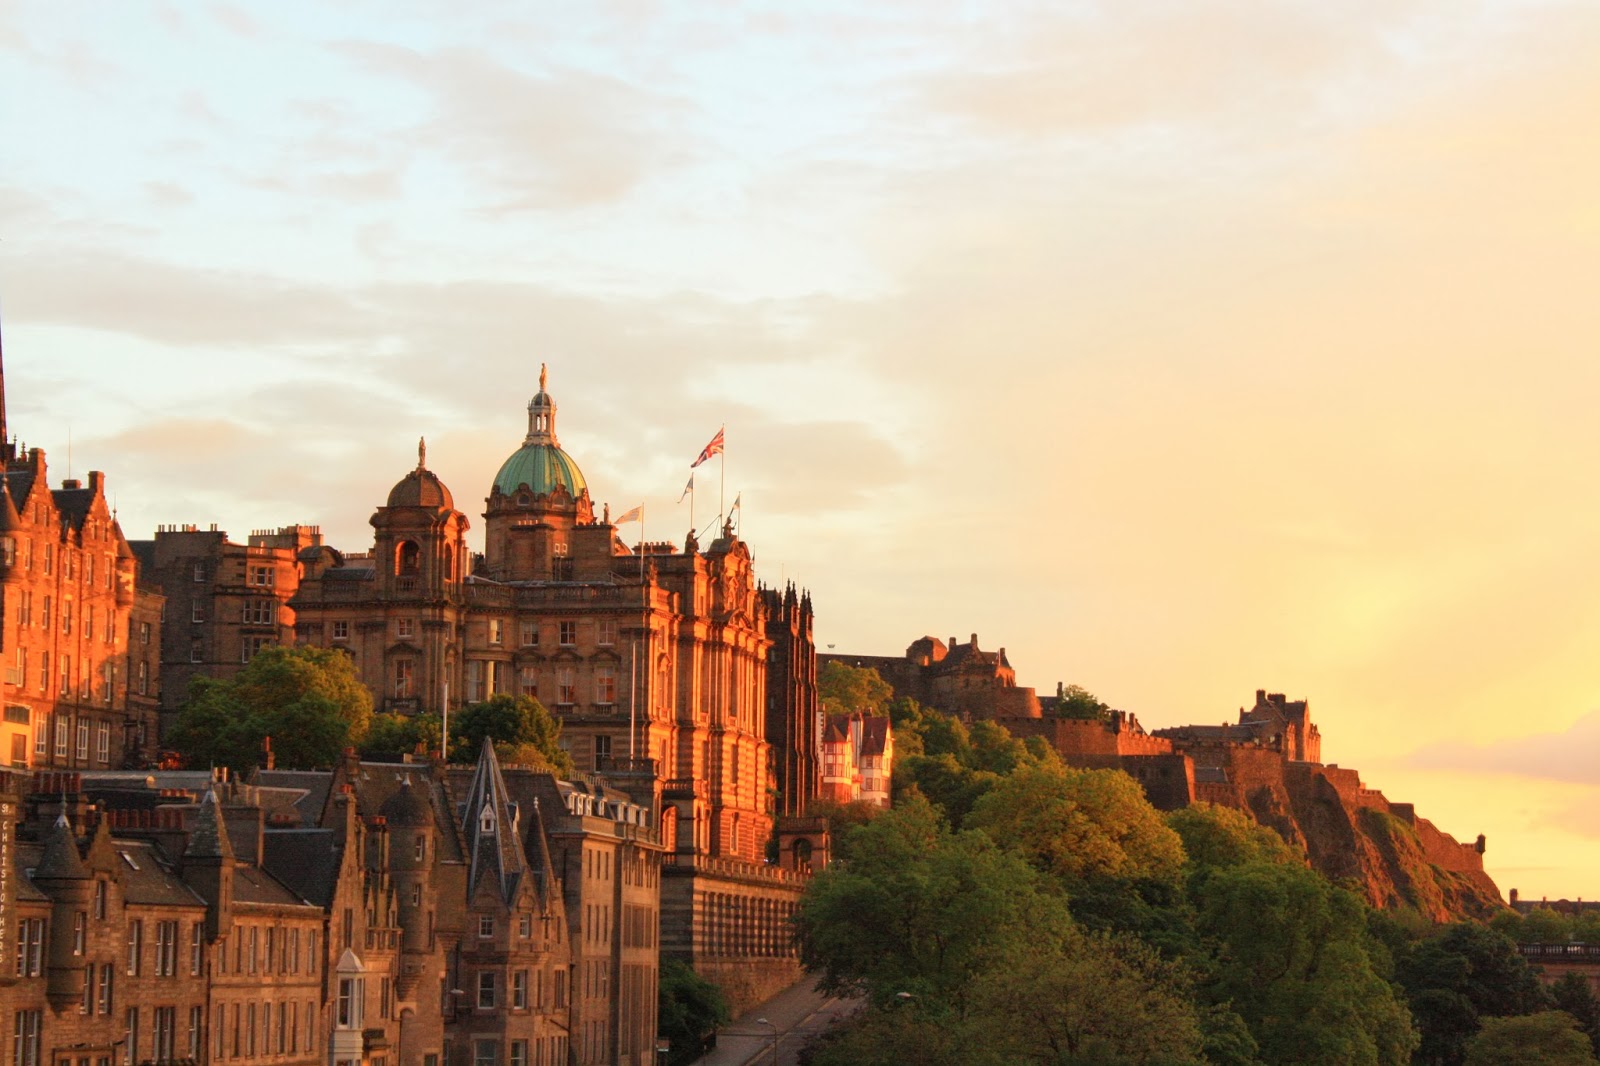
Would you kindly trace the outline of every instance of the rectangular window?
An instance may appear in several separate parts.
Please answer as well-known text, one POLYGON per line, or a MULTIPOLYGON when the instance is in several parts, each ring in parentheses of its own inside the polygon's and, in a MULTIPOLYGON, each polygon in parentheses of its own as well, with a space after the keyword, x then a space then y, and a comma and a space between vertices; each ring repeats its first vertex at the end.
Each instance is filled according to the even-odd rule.
POLYGON ((172 1006, 156 1007, 153 1012, 153 1054, 157 1062, 169 1062, 174 1058, 176 1009, 172 1006))
POLYGON ((342 978, 339 982, 339 990, 336 1008, 336 1027, 342 1029, 358 1029, 362 1027, 362 981, 358 978, 342 978))
POLYGON ((139 1010, 136 1006, 127 1010, 125 1016, 125 1040, 123 1061, 129 1066, 140 1061, 138 1056, 139 1038, 139 1010))
POLYGON ((513 973, 512 996, 512 1008, 518 1010, 528 1010, 528 970, 518 970, 513 973))
POLYGON ((596 735, 594 739, 594 755, 597 770, 600 766, 603 760, 609 759, 612 753, 612 737, 604 735, 596 735))
POLYGON ((201 601, 197 600, 192 604, 191 617, 192 623, 201 623, 205 621, 205 610, 204 605, 201 601))
POLYGON ((18 922, 15 973, 17 977, 36 977, 42 975, 42 950, 44 930, 44 918, 23 919, 18 922))
POLYGON ((245 1027, 246 1055, 253 1057, 258 1053, 257 1004, 253 1002, 248 1004, 246 1008, 245 1027))
POLYGON ((242 618, 243 623, 249 625, 266 625, 275 624, 277 617, 277 601, 271 598, 259 597, 245 600, 243 605, 242 618))
POLYGON ((34 723, 34 755, 42 758, 48 754, 49 734, 48 720, 46 714, 41 714, 34 723))
POLYGON ((206 581, 206 577, 207 571, 204 562, 197 562, 193 565, 192 576, 193 581, 197 583, 202 583, 206 581))
POLYGON ((396 620, 396 635, 398 639, 412 639, 415 634, 415 621, 411 618, 401 618, 396 620))
POLYGON ((157 942, 156 977, 175 977, 177 968, 177 945, 178 925, 177 921, 159 921, 156 928, 157 942))
POLYGON ((344 641, 349 639, 349 621, 340 620, 332 622, 332 639, 339 641, 344 641))
POLYGON ((561 705, 570 705, 576 702, 576 686, 574 672, 571 667, 560 667, 557 671, 557 703, 561 705))
POLYGON ((394 661, 394 696, 401 699, 410 697, 413 693, 414 675, 414 660, 409 658, 399 658, 394 661))
POLYGON ((14 1021, 13 1066, 40 1066, 40 1042, 42 1026, 42 1010, 37 1010, 15 1012, 14 1021))
POLYGON ((189 1010, 188 1033, 186 1051, 189 1058, 197 1060, 200 1056, 202 1048, 201 1041, 204 1008, 200 1006, 191 1006, 189 1010))
POLYGON ((529 938, 532 934, 532 916, 529 914, 521 914, 519 917, 519 936, 523 938, 529 938))
POLYGON ((467 664, 467 692, 466 697, 468 702, 480 702, 484 700, 485 664, 482 660, 469 660, 467 664))
POLYGON ((597 643, 601 646, 614 646, 616 642, 616 622, 611 619, 601 619, 598 624, 597 643))
POLYGON ((518 672, 518 682, 520 694, 532 698, 537 698, 537 673, 536 668, 529 666, 520 666, 518 672))
POLYGON ((478 973, 477 1001, 477 1009, 494 1009, 497 1004, 497 974, 493 971, 485 970, 478 973))
POLYGON ((76 744, 76 757, 80 762, 87 761, 89 753, 90 737, 90 722, 80 719, 77 725, 76 744))
POLYGON ((146 645, 150 644, 151 632, 151 625, 147 622, 141 622, 139 626, 139 636, 141 644, 146 645))
POLYGON ((488 639, 490 644, 502 644, 504 639, 504 627, 503 620, 499 619, 488 619, 488 639))
POLYGON ((510 1046, 510 1066, 529 1066, 528 1057, 527 1042, 523 1040, 512 1040, 510 1046))
POLYGON ((51 596, 45 595, 42 601, 41 624, 42 628, 48 628, 51 623, 51 618, 53 601, 51 596))
POLYGON ((97 723, 96 743, 96 758, 102 764, 109 764, 110 748, 110 725, 106 722, 97 723))
POLYGON ((67 716, 58 714, 56 721, 55 756, 62 759, 67 758, 69 745, 70 724, 67 716))
POLYGON ((215 1058, 220 1059, 225 1058, 227 1053, 227 1046, 226 1005, 219 1004, 216 1009, 216 1015, 214 1027, 215 1058))
POLYGON ((257 970, 259 957, 259 927, 251 926, 248 930, 248 939, 246 965, 248 974, 255 974, 257 970))
POLYGON ((86 944, 88 917, 87 912, 74 912, 73 929, 73 956, 82 957, 86 951, 86 944))
POLYGON ((275 582, 274 569, 270 566, 260 566, 252 565, 250 569, 250 584, 259 587, 272 587, 275 582))
POLYGON ((538 633, 537 624, 532 621, 521 621, 519 625, 519 641, 522 646, 533 646, 538 644, 538 633))
POLYGON ((138 691, 141 696, 148 695, 149 675, 149 665, 147 661, 142 660, 138 662, 137 675, 137 681, 138 691))
POLYGON ((498 1052, 498 1042, 494 1040, 479 1039, 474 1041, 474 1055, 473 1066, 497 1066, 498 1052))
POLYGON ((50 575, 53 571, 54 554, 53 551, 53 544, 46 542, 44 546, 43 559, 43 572, 50 575))
POLYGON ((288 971, 292 974, 298 974, 300 963, 299 957, 300 949, 300 930, 297 928, 290 930, 287 950, 288 960, 288 971))
POLYGON ((114 984, 114 966, 109 963, 102 963, 99 968, 99 979, 97 999, 97 1005, 98 1013, 102 1015, 110 1015, 112 1011, 114 984))
POLYGON ((559 645, 566 647, 574 646, 577 642, 577 623, 573 621, 561 621, 558 627, 559 645))
POLYGON ((142 919, 133 919, 128 921, 127 930, 127 950, 126 973, 131 976, 140 976, 142 960, 142 940, 143 926, 142 919))
POLYGON ((391 977, 381 977, 380 982, 380 1018, 386 1020, 392 1018, 392 1005, 393 989, 391 977))
POLYGON ((31 626, 33 618, 32 599, 33 595, 31 590, 25 590, 20 593, 19 608, 19 624, 23 626, 31 626))
POLYGON ((63 634, 70 634, 72 631, 72 599, 63 599, 60 613, 63 634))
POLYGON ((616 678, 615 667, 610 665, 603 665, 596 668, 595 683, 595 698, 597 704, 606 705, 614 704, 616 699, 616 678))
POLYGON ((200 663, 204 661, 203 643, 199 640, 191 641, 190 657, 190 661, 194 663, 200 663))

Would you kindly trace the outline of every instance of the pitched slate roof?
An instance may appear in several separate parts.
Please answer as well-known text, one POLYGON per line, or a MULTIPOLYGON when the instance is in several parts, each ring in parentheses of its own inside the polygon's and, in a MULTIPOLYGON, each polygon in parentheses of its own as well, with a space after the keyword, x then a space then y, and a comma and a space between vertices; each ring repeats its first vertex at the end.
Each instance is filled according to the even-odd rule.
POLYGON ((519 838, 519 808, 510 797, 491 743, 486 737, 462 806, 459 825, 467 843, 468 881, 468 899, 472 897, 486 880, 492 881, 504 902, 512 902, 527 864, 519 838))

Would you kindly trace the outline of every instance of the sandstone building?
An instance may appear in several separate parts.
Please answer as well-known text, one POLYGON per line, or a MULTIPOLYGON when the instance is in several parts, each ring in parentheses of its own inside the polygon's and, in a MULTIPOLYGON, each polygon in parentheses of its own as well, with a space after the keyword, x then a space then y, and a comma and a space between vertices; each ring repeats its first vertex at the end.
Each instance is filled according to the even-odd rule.
POLYGON ((86 481, 68 478, 52 490, 44 450, 19 448, 5 422, 3 372, 0 368, 0 570, 0 706, 0 765, 19 767, 112 768, 153 758, 157 741, 156 695, 160 686, 159 622, 161 597, 137 581, 137 565, 106 498, 104 474, 91 470, 86 481))
POLYGON ((287 602, 299 584, 299 552, 321 544, 320 529, 303 525, 251 532, 245 545, 233 542, 213 525, 204 531, 193 525, 159 527, 153 539, 129 543, 139 563, 141 581, 159 588, 166 600, 165 621, 161 628, 161 658, 164 664, 159 703, 165 724, 184 700, 192 677, 229 678, 264 645, 293 643, 293 614, 287 602))
POLYGON ((485 500, 483 555, 469 554, 465 537, 471 523, 446 485, 427 467, 425 448, 371 517, 375 538, 369 551, 343 552, 323 543, 302 548, 299 585, 290 599, 296 641, 347 650, 381 712, 435 714, 504 693, 534 696, 562 721, 564 742, 579 769, 597 773, 652 813, 667 849, 661 892, 661 948, 690 960, 741 1003, 790 981, 798 973, 787 927, 804 875, 766 862, 780 813, 798 814, 819 786, 812 604, 803 592, 765 589, 756 580, 752 551, 728 522, 710 542, 625 544, 605 507, 597 509, 582 470, 558 443, 556 404, 542 379, 527 408, 527 435, 496 472, 485 500))

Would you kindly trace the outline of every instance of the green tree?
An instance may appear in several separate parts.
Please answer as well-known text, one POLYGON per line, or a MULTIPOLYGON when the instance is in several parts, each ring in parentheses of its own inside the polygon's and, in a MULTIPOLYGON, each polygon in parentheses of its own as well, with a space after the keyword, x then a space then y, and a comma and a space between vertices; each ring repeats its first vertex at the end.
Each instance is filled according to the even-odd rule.
POLYGON ((1409 1061, 1417 1041, 1407 1009, 1374 964, 1363 902, 1351 892, 1336 887, 1311 869, 1291 864, 1250 863, 1217 870, 1197 886, 1197 931, 1217 947, 1204 987, 1212 1003, 1229 1004, 1244 1019, 1260 1047, 1261 1058, 1270 1063, 1339 1066, 1398 1066, 1409 1061))
POLYGON ((1547 907, 1536 907, 1523 914, 1518 941, 1524 944, 1564 944, 1573 939, 1573 920, 1568 916, 1547 907))
POLYGON ((1464 1060, 1466 1043, 1477 1030, 1483 1018, 1527 1014, 1549 1009, 1549 995, 1510 937, 1475 922, 1452 923, 1414 945, 1396 959, 1396 975, 1407 996, 1422 1040, 1416 1061, 1437 1066, 1459 1066, 1464 1060))
POLYGON ((359 750, 364 758, 382 760, 397 760, 406 755, 415 753, 420 746, 423 752, 437 751, 441 737, 441 719, 435 715, 375 714, 359 750))
POLYGON ((278 767, 304 769, 331 766, 343 750, 362 741, 372 718, 372 697, 356 675, 350 658, 340 651, 305 646, 263 648, 230 680, 195 679, 166 741, 192 765, 224 765, 242 774, 254 768, 260 760, 264 740, 270 736, 278 767))
POLYGON ((874 669, 853 667, 837 661, 829 661, 820 666, 817 673, 817 686, 820 703, 825 714, 836 715, 858 712, 879 715, 892 698, 892 689, 874 669))
POLYGON ((977 800, 965 824, 983 832, 1004 847, 1015 849, 1039 870, 1075 883, 1097 876, 1174 881, 1185 862, 1181 841, 1147 800, 1139 784, 1122 771, 1028 768, 1003 777, 992 790, 977 800))
POLYGON ((1593 1050, 1600 1055, 1600 998, 1596 997, 1588 981, 1580 974, 1569 971, 1551 985, 1548 989, 1555 1007, 1572 1016, 1588 1037, 1593 1050))
POLYGON ((1110 710, 1108 705, 1098 699, 1084 687, 1074 684, 1064 686, 1055 706, 1057 716, 1065 719, 1104 720, 1109 718, 1110 710))
POLYGON ((1528 1015, 1486 1019, 1478 1033, 1467 1042, 1463 1066, 1594 1066, 1597 1062, 1588 1038, 1571 1016, 1561 1011, 1548 1011, 1528 1015))
POLYGON ((915 799, 846 834, 838 844, 840 861, 813 878, 800 904, 796 922, 803 965, 820 975, 819 987, 833 993, 866 994, 880 1004, 891 1002, 902 991, 925 997, 963 1014, 972 979, 1009 946, 1071 926, 1064 899, 1041 891, 1038 875, 1019 859, 999 850, 981 833, 952 834, 929 803, 915 799))
POLYGON ((670 1066, 683 1066, 701 1057, 707 1048, 709 1039, 715 1030, 731 1021, 731 1010, 720 989, 713 983, 700 976, 686 962, 663 954, 660 961, 658 988, 658 1031, 670 1040, 671 1048, 667 1060, 670 1066))
POLYGON ((1165 823, 1180 836, 1190 867, 1197 869, 1235 866, 1254 862, 1306 864, 1305 856, 1286 842, 1276 833, 1238 810, 1201 802, 1167 813, 1165 823))
POLYGON ((485 701, 467 706, 451 720, 451 760, 457 763, 474 761, 486 737, 495 744, 496 752, 503 762, 547 767, 558 774, 572 774, 573 768, 570 756, 559 747, 560 723, 536 700, 530 697, 498 693, 485 701))

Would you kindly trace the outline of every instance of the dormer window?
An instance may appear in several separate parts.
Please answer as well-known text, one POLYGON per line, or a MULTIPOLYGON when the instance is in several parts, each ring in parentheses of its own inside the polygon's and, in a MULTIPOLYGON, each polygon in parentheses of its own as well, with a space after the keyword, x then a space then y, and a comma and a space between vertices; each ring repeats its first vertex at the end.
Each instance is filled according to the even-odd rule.
POLYGON ((494 811, 492 807, 486 805, 483 809, 480 816, 480 833, 487 835, 493 835, 496 831, 496 820, 494 811))

